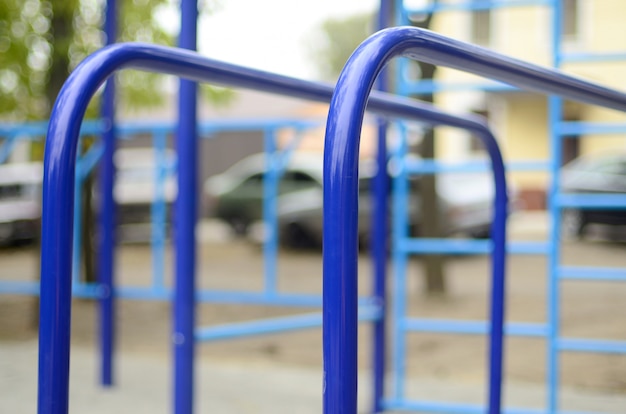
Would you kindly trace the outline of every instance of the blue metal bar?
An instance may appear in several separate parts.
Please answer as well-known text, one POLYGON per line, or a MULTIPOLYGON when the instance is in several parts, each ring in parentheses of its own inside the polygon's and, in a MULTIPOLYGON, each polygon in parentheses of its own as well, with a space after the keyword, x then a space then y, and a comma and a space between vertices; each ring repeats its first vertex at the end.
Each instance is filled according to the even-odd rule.
POLYGON ((567 122, 560 122, 553 126, 558 134, 565 136, 574 136, 592 134, 621 134, 626 133, 626 123, 618 123, 582 122, 575 122, 569 121, 567 122))
POLYGON ((155 191, 151 206, 151 227, 152 263, 153 285, 159 288, 165 286, 165 249, 168 225, 169 225, 167 208, 165 197, 165 184, 168 177, 172 175, 172 166, 167 164, 169 161, 166 156, 166 150, 167 136, 165 131, 157 131, 153 136, 153 141, 156 164, 155 162, 154 181, 155 191))
MULTIPOLYGON (((69 343, 71 304, 71 267, 72 247, 71 242, 72 226, 75 161, 81 119, 91 98, 97 89, 115 70, 125 67, 172 73, 198 80, 211 81, 326 102, 333 95, 332 85, 304 81, 205 59, 192 52, 160 46, 132 43, 111 45, 89 56, 68 78, 55 104, 49 125, 46 149, 42 217, 42 240, 39 373, 38 406, 41 414, 68 413, 69 343)), ((373 93, 369 101, 370 109, 386 115, 410 117, 432 123, 473 129, 484 127, 477 118, 460 118, 440 112, 427 105, 404 99, 373 93)))
MULTIPOLYGON (((406 277, 408 265, 408 257, 400 247, 401 241, 409 237, 408 230, 408 207, 406 202, 409 190, 407 172, 404 163, 400 161, 400 157, 407 153, 408 147, 406 139, 401 139, 393 154, 395 165, 401 166, 394 180, 393 203, 392 226, 393 242, 392 249, 394 268, 394 290, 392 312, 393 327, 392 334, 394 351, 392 367, 393 377, 393 394, 395 398, 400 399, 404 397, 404 382, 406 374, 405 362, 406 358, 406 339, 402 328, 399 322, 405 318, 407 306, 406 277)), ((405 124, 399 124, 400 136, 406 137, 405 124)))
MULTIPOLYGON (((100 183, 99 194, 100 201, 98 221, 98 245, 97 276, 102 295, 99 302, 99 314, 101 361, 101 384, 105 386, 113 386, 114 376, 113 360, 115 353, 115 329, 114 254, 116 231, 116 208, 113 196, 115 169, 113 161, 116 140, 115 117, 115 79, 111 78, 107 82, 103 91, 101 114, 103 126, 102 130, 103 154, 99 171, 100 183)), ((117 0, 107 0, 104 27, 107 45, 115 43, 117 38, 117 0)))
POLYGON ((569 63, 586 62, 602 63, 603 62, 607 63, 614 62, 623 62, 626 58, 626 52, 620 51, 613 52, 602 53, 590 52, 573 52, 561 54, 561 61, 569 63))
MULTIPOLYGON (((356 361, 357 231, 358 187, 357 182, 359 140, 366 102, 376 77, 388 60, 397 55, 416 56, 428 49, 428 39, 443 43, 452 42, 428 32, 406 27, 382 30, 368 39, 352 54, 340 76, 331 102, 326 133, 324 169, 324 289, 324 413, 356 413, 357 368, 356 361)), ((494 246, 492 280, 489 403, 489 413, 499 413, 501 402, 501 390, 503 345, 505 240, 507 205, 506 182, 502 158, 495 140, 488 129, 475 130, 484 142, 493 164, 496 193, 494 225, 492 231, 494 246)), ((462 65, 458 60, 442 58, 441 48, 435 47, 430 57, 431 62, 451 66, 462 65)), ((476 66, 474 57, 471 68, 476 66)), ((465 51, 469 45, 463 45, 465 51)))
MULTIPOLYGON (((322 313, 300 315, 272 318, 259 321, 244 322, 221 325, 197 329, 195 337, 197 341, 204 341, 219 340, 254 335, 258 335, 282 332, 298 329, 314 328, 322 326, 322 313)), ((382 311, 380 306, 372 305, 372 306, 359 308, 358 315, 358 321, 379 321, 382 317, 382 311)))
POLYGON ((450 82, 442 84, 430 79, 425 79, 418 81, 407 81, 403 88, 406 94, 411 95, 429 94, 443 92, 475 91, 477 90, 491 92, 500 92, 515 91, 519 89, 509 85, 496 82, 490 82, 486 81, 478 82, 450 82))
MULTIPOLYGON (((383 404, 386 409, 392 411, 420 412, 457 414, 484 414, 484 409, 482 406, 467 404, 457 404, 444 402, 428 401, 411 401, 390 399, 386 399, 383 404)), ((503 414, 597 414, 593 413, 576 411, 551 411, 544 409, 510 407, 502 410, 503 414)))
POLYGON ((7 294, 30 295, 39 295, 40 289, 39 282, 12 281, 0 280, 0 292, 7 294))
MULTIPOLYGON (((406 318, 403 324, 406 331, 421 332, 440 333, 469 334, 474 335, 483 334, 489 334, 489 330, 488 321, 473 321, 469 320, 465 321, 454 320, 434 319, 406 318)), ((506 323, 503 331, 508 335, 515 336, 538 337, 545 337, 547 334, 547 327, 545 324, 533 323, 506 323)))
POLYGON ((0 147, 0 164, 5 163, 13 151, 18 141, 18 137, 16 133, 10 133, 8 137, 5 140, 0 147))
MULTIPOLYGON (((562 95, 567 98, 626 111, 626 95, 559 72, 500 55, 482 48, 453 40, 425 30, 407 27, 398 27, 380 31, 363 42, 352 55, 344 68, 337 84, 329 115, 325 152, 324 267, 324 305, 325 309, 324 350, 325 389, 324 400, 325 412, 356 412, 356 365, 353 357, 356 353, 356 344, 351 336, 355 333, 356 255, 355 251, 357 230, 354 212, 357 208, 356 175, 360 128, 367 96, 377 74, 391 57, 400 55, 481 75, 532 91, 562 95)), ((492 296, 492 332, 489 411, 495 413, 500 411, 501 363, 504 277, 495 272, 492 296)), ((504 233, 494 235, 494 247, 501 255, 494 254, 494 268, 499 270, 504 262, 504 233)), ((492 157, 497 158, 497 145, 489 149, 492 157)), ((505 187, 503 197, 506 205, 505 187)), ((500 213, 506 216, 506 209, 500 213)))
MULTIPOLYGON (((372 231, 370 246, 372 259, 373 275, 372 296, 379 302, 381 309, 381 317, 374 321, 372 332, 372 398, 371 413, 379 413, 383 411, 382 402, 385 392, 385 382, 387 350, 386 346, 387 306, 387 279, 389 220, 389 186, 387 166, 388 165, 387 132, 389 124, 387 120, 379 118, 378 122, 377 153, 376 151, 377 168, 376 175, 373 180, 371 227, 372 231)), ((377 19, 377 29, 380 30, 392 25, 391 11, 394 3, 389 0, 380 0, 377 19)), ((388 70, 382 70, 377 79, 376 89, 387 93, 390 89, 388 70)))
MULTIPOLYGON (((404 167, 409 174, 431 174, 455 172, 471 173, 492 171, 487 161, 449 162, 445 162, 427 159, 417 161, 413 160, 405 160, 404 167)), ((514 161, 506 163, 507 171, 511 172, 516 171, 546 171, 549 167, 549 163, 542 161, 514 161)))
MULTIPOLYGON (((550 127, 550 151, 551 169, 550 180, 547 197, 548 210, 551 218, 548 231, 549 249, 547 260, 547 284, 546 288, 548 335, 546 346, 546 382, 547 394, 546 406, 549 412, 556 412, 559 407, 559 399, 558 395, 560 378, 559 365, 559 356, 556 342, 560 331, 560 291, 556 271, 561 259, 561 250, 559 242, 561 233, 561 213, 556 199, 560 185, 560 168, 562 161, 563 142, 558 130, 558 126, 561 121, 563 106, 562 98, 551 95, 548 99, 548 120, 550 127)), ((552 28, 551 48, 554 68, 559 68, 561 64, 561 48, 564 10, 561 1, 554 1, 551 8, 552 28)))
POLYGON ((406 14, 427 14, 448 11, 477 11, 486 10, 509 7, 538 6, 551 4, 551 0, 490 0, 478 1, 474 0, 472 1, 458 2, 456 3, 432 2, 426 6, 406 9, 406 14))
POLYGON ((265 174, 263 182, 263 228, 264 276, 264 289, 266 294, 272 294, 276 293, 277 279, 276 281, 278 250, 278 226, 277 199, 279 192, 279 183, 284 167, 279 161, 281 157, 277 151, 275 131, 272 129, 264 129, 264 136, 265 158, 265 174))
POLYGON ((626 281, 626 270, 622 268, 584 267, 580 266, 559 266, 556 270, 556 277, 560 279, 575 280, 604 281, 615 281, 622 282, 626 281))
MULTIPOLYGON (((400 252, 416 254, 456 254, 460 255, 481 254, 488 254, 493 252, 494 243, 490 240, 462 239, 454 239, 444 238, 440 239, 430 238, 398 238, 397 248, 400 252)), ((541 254, 545 253, 547 249, 547 244, 540 242, 516 242, 506 242, 506 251, 510 253, 521 254, 541 254)))
POLYGON ((620 210, 626 209, 626 194, 586 193, 555 193, 554 196, 553 201, 556 207, 574 207, 584 209, 589 209, 620 210))
POLYGON ((626 354, 626 341, 606 340, 599 340, 576 338, 558 338, 556 342, 557 348, 562 351, 583 352, 597 352, 619 354, 626 354))
MULTIPOLYGON (((38 403, 41 413, 67 413, 69 350, 69 325, 71 289, 71 239, 72 223, 67 219, 73 215, 72 199, 77 139, 80 132, 80 120, 91 97, 99 86, 114 71, 125 67, 177 74, 188 78, 282 94, 318 101, 326 101, 334 94, 332 85, 309 82, 205 59, 192 52, 159 46, 133 43, 108 46, 88 57, 68 78, 54 107, 49 127, 45 161, 42 240, 42 268, 39 385, 38 403)), ((375 112, 397 118, 404 117, 421 120, 432 125, 444 124, 479 132, 485 125, 476 117, 460 118, 437 111, 430 106, 406 99, 390 97, 372 92, 367 107, 375 112)), ((542 78, 546 81, 536 87, 548 91, 564 88, 571 82, 576 85, 575 92, 567 94, 574 98, 581 96, 584 100, 589 90, 596 91, 590 100, 612 105, 619 100, 616 92, 604 93, 597 86, 555 74, 542 78)), ((462 49, 472 49, 461 43, 462 49)), ((473 63, 470 68, 478 69, 473 63)))
MULTIPOLYGON (((176 136, 176 145, 178 156, 178 194, 175 204, 176 213, 174 217, 175 238, 174 315, 173 337, 174 355, 174 397, 173 402, 175 414, 192 414, 194 410, 194 376, 195 342, 194 338, 195 322, 196 250, 197 197, 198 153, 197 122, 197 86, 193 80, 181 79, 179 88, 178 125, 176 136)), ((195 50, 197 46, 197 30, 198 8, 197 0, 181 0, 181 20, 179 46, 185 49, 195 50)))

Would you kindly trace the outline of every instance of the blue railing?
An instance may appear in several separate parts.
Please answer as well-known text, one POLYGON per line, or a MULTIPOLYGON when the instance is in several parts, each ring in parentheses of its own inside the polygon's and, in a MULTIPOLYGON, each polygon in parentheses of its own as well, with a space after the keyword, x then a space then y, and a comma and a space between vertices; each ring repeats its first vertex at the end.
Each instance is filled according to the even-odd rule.
MULTIPOLYGON (((39 407, 41 413, 66 413, 68 408, 69 323, 71 288, 71 241, 72 225, 67 212, 72 213, 73 179, 75 172, 73 160, 75 156, 78 137, 78 126, 87 104, 100 84, 117 69, 130 67, 173 74, 192 79, 254 89, 319 101, 328 101, 333 93, 332 85, 309 82, 239 67, 203 58, 194 53, 177 49, 141 44, 121 44, 105 48, 86 59, 72 74, 61 91, 51 118, 46 149, 43 208, 40 348, 39 407)), ((369 100, 369 109, 382 115, 415 119, 434 124, 441 124, 480 131, 486 130, 479 118, 458 118, 438 111, 429 106, 415 102, 374 93, 369 100)), ((178 402, 179 381, 189 385, 193 376, 190 368, 181 371, 175 360, 175 412, 185 412, 190 402, 178 402)), ((382 322, 383 314, 375 311, 385 299, 376 292, 367 318, 382 322)), ((193 303, 181 303, 174 298, 175 317, 194 319, 188 312, 193 303)), ((193 340, 193 332, 174 332, 175 345, 193 340)), ((193 350, 187 354, 176 353, 176 358, 193 359, 193 350)), ((189 166, 179 155, 179 171, 189 166)), ((194 274, 176 274, 175 278, 193 278, 194 274)), ((178 220, 189 220, 194 224, 195 217, 183 217, 178 220)), ((181 248, 177 238, 176 251, 181 248)))
MULTIPOLYGON (((356 337, 359 303, 357 295, 357 189, 359 136, 365 107, 385 116, 415 119, 435 125, 446 125, 469 130, 482 137, 487 147, 495 174, 496 194, 493 241, 491 324, 489 330, 491 337, 488 413, 500 413, 501 400, 505 281, 504 276, 505 251, 506 187, 502 159, 493 137, 480 119, 454 117, 419 103, 370 92, 376 76, 391 58, 401 55, 472 72, 528 90, 559 95, 570 99, 626 111, 626 95, 555 71, 532 65, 426 31, 402 27, 382 31, 371 37, 358 48, 346 65, 334 91, 332 87, 216 62, 182 50, 141 44, 120 44, 103 49, 89 57, 68 79, 55 106, 50 124, 46 149, 43 208, 39 404, 39 413, 66 413, 68 409, 69 324, 71 291, 72 223, 73 201, 76 153, 80 122, 86 106, 98 86, 116 70, 127 67, 170 73, 195 80, 248 88, 324 102, 332 97, 327 127, 324 174, 324 301, 323 305, 324 347, 324 413, 355 413, 357 384, 356 337)), ((421 408, 446 412, 485 412, 481 407, 440 407, 424 403, 421 408)), ((383 401, 384 409, 410 409, 410 405, 394 398, 383 401)), ((192 367, 176 372, 176 381, 192 384, 192 367)), ((193 303, 181 303, 175 300, 176 317, 194 317, 186 314, 193 303)), ((193 332, 174 332, 175 341, 180 343, 192 340, 193 332)), ((561 339, 560 346, 585 349, 586 344, 561 339)), ((374 306, 371 318, 380 322, 383 316, 374 306)), ((177 413, 192 405, 187 401, 175 406, 177 413)), ((372 300, 382 303, 385 297, 376 292, 372 300)), ((194 274, 177 274, 176 278, 193 278, 194 274)), ((180 355, 175 356, 193 361, 193 354, 180 355)), ((185 159, 179 158, 179 170, 186 167, 185 159)), ((403 309, 402 299, 393 306, 403 309)), ((195 217, 182 218, 194 224, 195 217)), ((611 343, 610 350, 622 349, 611 343)), ((382 227, 381 219, 373 223, 382 227)), ((314 323, 306 317, 304 323, 314 323)))
MULTIPOLYGON (((348 211, 356 204, 356 195, 353 191, 354 184, 344 177, 355 176, 354 150, 358 147, 360 121, 369 90, 379 72, 392 57, 401 56, 458 69, 510 84, 519 88, 544 94, 556 94, 569 99, 619 110, 626 111, 626 94, 570 76, 556 70, 544 68, 498 54, 483 48, 450 39, 432 32, 415 28, 399 27, 381 31, 367 39, 352 55, 340 76, 329 114, 326 146, 324 242, 327 250, 336 254, 324 254, 325 281, 333 285, 325 289, 325 379, 325 404, 338 412, 356 412, 356 367, 349 358, 356 353, 356 344, 350 335, 356 330, 353 295, 356 291, 355 232, 338 227, 339 222, 352 223, 348 211)), ((406 401, 401 390, 396 390, 396 396, 385 400, 382 405, 386 410, 421 410, 441 412, 500 412, 501 365, 493 361, 494 354, 501 354, 501 343, 494 339, 494 307, 503 305, 494 301, 492 305, 492 329, 490 392, 487 410, 476 406, 406 401)), ((554 347, 569 345, 573 349, 593 349, 594 343, 557 338, 558 321, 554 321, 555 309, 551 307, 547 332, 554 347)), ((405 323, 404 294, 405 280, 395 280, 398 289, 394 298, 394 317, 405 323)), ((396 386, 402 385, 404 355, 400 326, 395 338, 396 346, 396 386)), ((615 352, 625 349, 618 343, 598 343, 595 350, 615 352)), ((504 248, 504 240, 494 226, 493 243, 494 252, 504 248)), ((523 327, 509 329, 533 335, 544 334, 542 327, 523 327)), ((548 374, 551 390, 557 381, 556 365, 552 365, 548 374)), ((626 208, 623 197, 614 197, 609 202, 615 208, 626 208)), ((457 331, 479 331, 485 328, 473 325, 452 327, 457 331)), ((595 204, 591 196, 583 196, 582 205, 595 204)), ((547 408, 551 413, 556 411, 556 403, 547 408)), ((552 223, 552 232, 558 231, 558 223, 552 223)), ((504 284, 495 286, 494 290, 504 290, 504 284)), ((493 149, 488 149, 493 161, 493 149)))

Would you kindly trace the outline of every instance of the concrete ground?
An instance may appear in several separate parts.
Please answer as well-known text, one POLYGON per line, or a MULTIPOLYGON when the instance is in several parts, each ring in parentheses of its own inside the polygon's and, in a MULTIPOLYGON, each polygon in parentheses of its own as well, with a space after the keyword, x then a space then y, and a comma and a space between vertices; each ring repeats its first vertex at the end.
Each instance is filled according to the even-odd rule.
MULTIPOLYGON (((305 414, 322 412, 322 379, 318 333, 314 331, 302 336, 298 334, 269 340, 227 341, 203 348, 199 355, 196 383, 196 413, 214 413, 305 414), (280 347, 286 341, 292 348, 280 347)), ((116 364, 118 384, 111 388, 101 388, 97 383, 98 362, 94 344, 93 322, 95 314, 89 303, 77 303, 74 310, 70 397, 70 414, 172 413, 171 358, 168 344, 160 339, 169 330, 166 318, 168 308, 149 304, 121 309, 121 347, 116 364), (153 332, 147 328, 148 318, 166 320, 153 332), (141 338, 130 338, 135 331, 141 334, 141 338)), ((449 346, 430 337, 425 344, 416 344, 417 357, 430 360, 411 361, 410 367, 423 364, 426 370, 410 370, 407 390, 408 396, 451 402, 481 403, 484 398, 484 379, 481 373, 482 362, 476 356, 483 348, 465 350, 473 344, 449 346), (443 373, 438 361, 442 357, 460 367, 455 375, 443 373)), ((37 344, 36 335, 14 330, 14 325, 23 323, 25 307, 0 298, 0 413, 36 413, 37 344)), ((571 411, 619 414, 626 413, 624 355, 570 367, 580 377, 578 381, 565 382, 561 394, 562 407, 571 411), (595 364, 604 368, 591 369, 595 364)), ((523 358, 508 367, 511 372, 505 387, 506 406, 542 409, 546 399, 540 373, 524 369, 535 361, 535 347, 512 343, 513 353, 523 358)), ((475 308, 473 294, 479 283, 469 283, 455 276, 452 290, 456 292, 451 301, 443 303, 421 303, 421 311, 441 307, 458 315, 475 308)), ((517 215, 511 221, 511 237, 523 239, 544 239, 547 222, 544 214, 517 215)), ((530 304, 541 303, 542 297, 527 302, 525 297, 534 293, 540 284, 528 284, 535 270, 514 268, 512 290, 523 302, 518 309, 525 314, 534 314, 530 304)), ((579 250, 595 257, 607 249, 609 259, 623 265, 623 246, 584 246, 579 250)), ((359 387, 359 412, 367 413, 369 405, 369 379, 365 367, 359 387)), ((286 272, 306 273, 302 263, 312 267, 320 259, 316 256, 303 256, 284 265, 286 272)), ((200 234, 205 243, 218 242, 222 237, 220 225, 204 222, 200 234)), ((316 276, 294 274, 292 282, 307 289, 320 284, 316 276)), ((248 284, 241 267, 228 274, 225 282, 236 286, 248 284)), ((226 250, 218 250, 211 259, 213 273, 225 273, 215 259, 227 256, 226 250)), ((623 294, 614 287, 599 291, 601 299, 608 301, 623 294)), ((482 268, 473 258, 457 263, 464 272, 482 268)), ((256 255, 248 263, 239 259, 228 266, 258 266, 256 255)), ((583 288, 570 293, 574 299, 597 293, 583 288)), ((615 314, 623 300, 614 307, 595 306, 596 310, 615 314)), ((591 327, 601 326, 594 313, 585 314, 591 327)), ((514 299, 511 304, 514 317, 518 303, 514 299)), ((15 269, 3 258, 4 269, 15 269)), ((620 316, 616 330, 623 332, 620 316)), ((128 264, 137 252, 132 250, 128 264)), ((584 308, 580 305, 570 313, 584 308)), ((540 367, 544 361, 536 361, 540 367)))

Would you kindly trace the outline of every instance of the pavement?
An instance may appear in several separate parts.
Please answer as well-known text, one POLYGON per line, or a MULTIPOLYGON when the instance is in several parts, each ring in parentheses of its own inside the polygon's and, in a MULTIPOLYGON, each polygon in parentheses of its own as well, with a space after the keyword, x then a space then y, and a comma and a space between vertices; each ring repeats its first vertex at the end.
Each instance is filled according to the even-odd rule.
MULTIPOLYGON (((195 407, 197 413, 313 414, 322 412, 322 369, 282 364, 271 361, 238 363, 234 360, 200 359, 197 366, 195 407)), ((118 383, 114 387, 104 388, 98 385, 98 356, 95 351, 84 347, 74 347, 71 358, 70 413, 108 414, 137 413, 163 414, 172 412, 171 358, 158 354, 120 354, 116 363, 118 383)), ((37 373, 37 340, 0 342, 0 414, 36 413, 37 373)), ((432 378, 408 378, 407 383, 408 397, 440 401, 481 404, 485 396, 484 384, 461 379, 453 383, 432 378)), ((626 395, 595 392, 585 389, 562 389, 561 400, 563 409, 599 413, 621 414, 626 412, 626 395)), ((505 389, 505 405, 527 409, 543 409, 546 400, 544 384, 509 382, 505 389)), ((510 231, 515 237, 535 239, 544 237, 547 227, 547 216, 542 213, 526 213, 512 217, 510 231)), ((359 413, 367 413, 370 402, 369 378, 364 372, 359 384, 359 413)), ((203 223, 202 235, 215 234, 212 230, 219 229, 219 224, 203 223)))
MULTIPOLYGON (((199 360, 196 381, 196 413, 318 414, 322 412, 321 387, 321 370, 268 363, 240 364, 222 361, 199 360)), ((95 353, 83 348, 75 348, 71 354, 70 413, 109 414, 134 413, 166 414, 172 412, 170 360, 154 355, 120 355, 117 366, 119 382, 115 387, 103 388, 97 384, 97 363, 95 353)), ((36 341, 16 343, 1 343, 0 352, 0 412, 15 414, 36 413, 36 386, 37 347, 36 341)), ((412 397, 438 401, 481 404, 484 394, 483 384, 461 382, 453 383, 421 378, 408 380, 407 386, 412 397)), ((579 411, 619 414, 626 412, 626 396, 595 393, 583 390, 566 389, 561 392, 563 408, 579 411)), ((506 405, 528 409, 541 409, 545 400, 544 388, 536 384, 512 383, 505 388, 506 405)), ((360 378, 359 413, 366 413, 369 405, 369 378, 360 378)))

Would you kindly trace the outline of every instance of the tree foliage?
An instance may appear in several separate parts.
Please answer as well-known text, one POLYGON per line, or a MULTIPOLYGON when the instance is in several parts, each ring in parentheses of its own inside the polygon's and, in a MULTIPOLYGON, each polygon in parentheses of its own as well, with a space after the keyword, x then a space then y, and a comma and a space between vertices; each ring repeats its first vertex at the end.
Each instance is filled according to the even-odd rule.
POLYGON ((322 79, 330 81, 335 81, 349 57, 359 44, 365 40, 373 31, 374 15, 371 13, 363 13, 339 19, 331 19, 324 21, 320 27, 316 30, 315 37, 310 40, 311 47, 310 53, 313 60, 322 79))
MULTIPOLYGON (((106 0, 3 0, 0 4, 0 100, 0 119, 18 121, 48 118, 50 109, 63 83, 69 74, 86 56, 100 48, 106 43, 105 35, 102 30, 106 0)), ((170 4, 168 0, 124 0, 116 2, 120 8, 118 15, 118 41, 140 41, 172 46, 176 38, 162 26, 155 16, 170 4)), ((139 71, 127 70, 120 72, 118 94, 124 108, 155 106, 163 103, 165 83, 163 76, 139 71)), ((223 93, 213 93, 215 101, 223 100, 223 93)), ((96 114, 92 107, 88 113, 96 114)))

